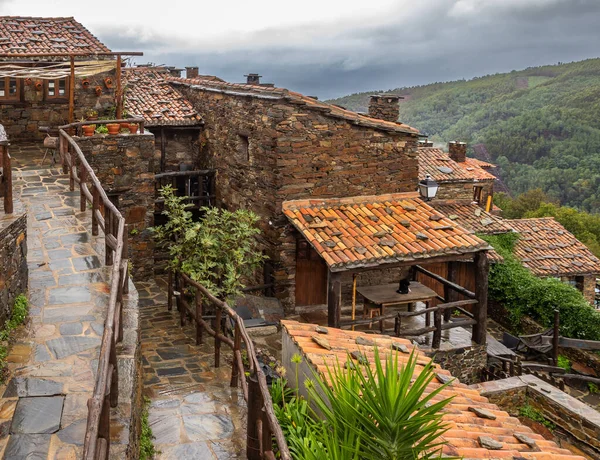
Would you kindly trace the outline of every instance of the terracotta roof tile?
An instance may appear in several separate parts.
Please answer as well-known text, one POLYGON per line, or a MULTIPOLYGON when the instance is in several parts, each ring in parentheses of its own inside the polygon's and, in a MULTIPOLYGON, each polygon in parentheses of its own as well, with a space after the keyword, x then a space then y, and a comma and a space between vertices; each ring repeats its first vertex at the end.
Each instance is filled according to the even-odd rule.
POLYGON ((37 53, 67 53, 71 52, 92 54, 100 52, 110 52, 110 50, 93 35, 81 24, 71 17, 48 18, 32 17, 0 16, 0 53, 6 54, 37 53))
POLYGON ((203 121, 192 105, 177 89, 172 87, 166 80, 170 75, 168 69, 161 67, 138 67, 124 69, 123 79, 127 89, 125 93, 125 106, 129 113, 142 116, 146 121, 146 126, 162 126, 166 125, 187 126, 199 125, 203 121))
POLYGON ((401 262, 452 254, 466 254, 489 248, 487 243, 438 212, 421 200, 416 193, 398 193, 378 196, 365 196, 329 199, 315 199, 288 201, 283 203, 283 211, 290 221, 303 235, 317 251, 333 271, 341 271, 349 268, 375 266, 387 263, 401 262), (435 220, 429 219, 435 215, 435 220))
POLYGON ((540 218, 505 220, 505 222, 521 235, 515 246, 515 256, 520 259, 524 266, 531 270, 537 276, 561 276, 591 274, 600 274, 600 261, 589 249, 552 217, 540 218))
MULTIPOLYGON (((584 460, 582 456, 573 455, 569 450, 561 448, 554 442, 546 440, 506 412, 491 403, 476 390, 455 380, 433 400, 437 401, 451 397, 454 398, 445 409, 442 420, 449 425, 449 430, 440 438, 444 443, 443 454, 473 459, 509 459, 518 458, 544 460, 584 460), (501 450, 488 450, 479 444, 479 436, 488 437, 503 444, 501 450), (537 445, 536 451, 515 439, 514 434, 522 434, 534 440, 537 445), (495 416, 495 420, 480 417, 469 409, 469 407, 487 410, 495 416)), ((392 343, 404 344, 409 350, 415 346, 408 340, 384 335, 374 335, 356 331, 351 331, 329 328, 326 338, 332 350, 327 350, 314 342, 311 337, 316 334, 316 325, 282 319, 281 324, 301 351, 303 359, 314 367, 325 379, 329 379, 327 368, 347 361, 349 352, 358 351, 365 356, 372 366, 374 358, 374 345, 356 345, 356 338, 361 337, 370 341, 374 341, 379 350, 381 361, 385 360, 391 349, 392 343)), ((416 372, 420 372, 431 359, 419 350, 417 360, 416 372)), ((429 393, 442 385, 435 378, 428 386, 429 393)), ((398 352, 399 363, 405 363, 410 355, 398 352)), ((449 372, 436 365, 435 373, 451 376, 449 372)))
POLYGON ((321 112, 325 115, 346 120, 354 124, 381 130, 411 134, 419 134, 418 130, 402 123, 396 123, 370 117, 347 110, 283 88, 271 87, 210 80, 201 77, 190 79, 185 78, 171 77, 169 80, 175 85, 180 85, 191 86, 201 89, 208 89, 214 91, 227 91, 241 96, 278 98, 286 100, 299 106, 302 106, 310 110, 316 110, 321 112))
POLYGON ((428 173, 435 181, 439 182, 478 181, 492 181, 496 180, 495 176, 485 170, 483 164, 493 166, 493 165, 468 157, 464 163, 454 161, 450 158, 449 154, 441 149, 432 147, 418 147, 419 178, 424 179, 428 173))
POLYGON ((513 228, 501 218, 495 215, 485 212, 478 204, 464 200, 437 200, 431 202, 431 205, 449 218, 463 227, 477 233, 486 234, 495 234, 512 232, 513 228))

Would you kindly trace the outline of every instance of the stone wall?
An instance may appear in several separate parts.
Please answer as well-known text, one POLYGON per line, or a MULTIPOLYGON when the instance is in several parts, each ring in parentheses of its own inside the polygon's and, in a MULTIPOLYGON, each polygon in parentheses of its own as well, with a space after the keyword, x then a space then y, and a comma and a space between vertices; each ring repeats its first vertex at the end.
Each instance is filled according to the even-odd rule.
MULTIPOLYGON (((455 181, 453 182, 443 182, 439 183, 439 188, 435 198, 435 200, 462 199, 469 200, 473 200, 474 194, 474 187, 475 183, 471 181, 455 181)), ((481 199, 481 205, 485 206, 487 202, 487 197, 491 195, 493 196, 493 181, 481 181, 476 183, 478 186, 482 186, 481 199)))
POLYGON ((487 366, 487 349, 486 345, 479 345, 474 343, 469 347, 452 348, 448 350, 440 349, 426 353, 433 357, 433 361, 439 364, 442 368, 447 370, 464 384, 473 384, 481 381, 482 370, 487 366))
POLYGON ((587 275, 583 276, 583 280, 582 293, 583 295, 590 304, 594 305, 595 301, 596 275, 587 275))
POLYGON ((417 182, 418 168, 416 151, 417 138, 401 133, 392 133, 355 125, 349 122, 283 100, 231 95, 182 87, 178 88, 190 100, 205 122, 201 138, 202 167, 217 168, 217 201, 228 209, 247 208, 260 216, 261 244, 274 266, 275 292, 288 312, 293 311, 295 294, 296 234, 282 212, 282 203, 287 200, 315 197, 337 197, 415 191, 417 182))
POLYGON ((369 116, 380 119, 393 122, 397 122, 399 117, 399 97, 391 95, 374 95, 370 97, 368 110, 369 116))
POLYGON ((129 245, 129 256, 133 275, 136 280, 145 279, 153 275, 153 244, 152 235, 148 228, 154 224, 154 136, 150 134, 121 134, 116 136, 104 135, 97 135, 90 137, 74 138, 108 194, 118 195, 117 205, 126 220, 129 245))
POLYGON ((532 375, 525 375, 506 379, 481 383, 472 387, 512 415, 517 415, 519 408, 528 403, 541 412, 543 416, 571 435, 577 442, 576 446, 584 451, 593 458, 600 458, 600 414, 591 407, 532 375))
POLYGON ((200 135, 201 131, 199 127, 187 129, 182 128, 162 127, 151 127, 147 129, 155 135, 155 172, 176 171, 180 171, 180 164, 190 165, 195 169, 200 169, 200 135), (165 129, 165 160, 164 171, 160 171, 161 147, 161 130, 165 129))
POLYGON ((3 210, 0 210, 0 324, 4 324, 5 320, 11 315, 15 299, 20 294, 26 294, 28 285, 27 246, 27 215, 22 212, 18 212, 16 208, 14 214, 5 214, 3 210))
MULTIPOLYGON (((56 127, 68 123, 69 105, 69 98, 68 93, 59 99, 51 99, 45 98, 45 89, 37 91, 34 84, 26 85, 24 79, 21 79, 21 98, 19 102, 4 103, 0 104, 0 121, 4 125, 11 140, 25 140, 30 141, 42 139, 46 134, 39 133, 38 128, 44 126, 56 127)), ((74 93, 74 120, 77 121, 85 117, 86 110, 95 109, 101 115, 110 107, 115 107, 115 92, 116 84, 110 89, 105 86, 104 79, 109 76, 115 82, 116 70, 88 77, 90 84, 86 90, 82 86, 82 78, 76 78, 74 93), (95 91, 96 86, 101 86, 102 94, 98 97, 95 91)))

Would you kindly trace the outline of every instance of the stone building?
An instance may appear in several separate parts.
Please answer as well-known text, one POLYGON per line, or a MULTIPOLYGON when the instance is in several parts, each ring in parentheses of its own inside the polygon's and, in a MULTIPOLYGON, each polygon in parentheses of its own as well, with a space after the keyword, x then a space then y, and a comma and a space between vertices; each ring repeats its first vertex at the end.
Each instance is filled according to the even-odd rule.
POLYGON ((486 170, 495 166, 474 158, 466 157, 467 144, 460 142, 449 142, 449 152, 444 152, 441 148, 433 148, 433 143, 425 141, 420 143, 418 150, 419 168, 419 180, 425 179, 428 174, 440 185, 436 198, 441 200, 452 199, 468 199, 476 202, 486 210, 491 210, 493 193, 496 177, 486 170))
MULTIPOLYGON (((125 68, 123 74, 125 90, 124 104, 129 116, 140 116, 146 120, 145 128, 155 135, 156 151, 155 172, 177 171, 185 167, 198 169, 200 162, 200 135, 203 122, 198 113, 176 88, 170 85, 166 78, 180 72, 165 67, 149 66, 125 68)), ((188 73, 193 73, 192 68, 188 68, 188 73)))
MULTIPOLYGON (((417 130, 401 123, 364 116, 286 89, 248 84, 235 84, 203 79, 185 79, 171 77, 170 81, 191 103, 204 122, 201 138, 201 168, 217 168, 217 200, 220 205, 231 209, 244 208, 252 210, 260 216, 261 243, 274 269, 272 279, 254 281, 275 282, 275 293, 282 301, 287 311, 292 311, 295 305, 320 304, 327 302, 323 295, 313 298, 308 294, 313 288, 311 278, 298 272, 326 273, 326 263, 309 248, 308 252, 302 248, 303 240, 283 214, 283 203, 287 200, 361 196, 415 191, 417 182, 417 130), (307 285, 297 286, 298 280, 306 280, 307 285), (304 261, 299 260, 297 255, 306 256, 304 261)), ((397 273, 386 271, 372 275, 379 283, 385 275, 397 280, 397 273)), ((397 105, 397 100, 391 99, 390 104, 397 105)))
POLYGON ((503 221, 521 235, 515 246, 514 254, 535 276, 557 278, 577 288, 591 304, 595 305, 595 295, 596 279, 600 272, 600 261, 589 249, 552 217, 508 220, 503 221))
POLYGON ((40 139, 44 135, 37 130, 43 126, 56 127, 85 117, 86 111, 91 109, 103 114, 115 108, 115 94, 119 86, 117 75, 117 61, 111 51, 81 24, 72 18, 52 18, 8 17, 0 17, 0 121, 13 141, 40 139))

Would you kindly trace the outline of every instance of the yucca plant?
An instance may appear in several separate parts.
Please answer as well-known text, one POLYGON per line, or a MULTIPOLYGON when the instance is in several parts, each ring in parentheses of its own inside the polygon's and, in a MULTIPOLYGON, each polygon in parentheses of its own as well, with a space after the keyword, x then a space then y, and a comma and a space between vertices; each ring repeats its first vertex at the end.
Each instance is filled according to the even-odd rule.
MULTIPOLYGON (((439 387, 426 395, 427 387, 434 377, 434 365, 428 362, 419 374, 415 375, 418 354, 412 352, 406 364, 399 366, 397 352, 390 353, 382 362, 379 351, 375 348, 374 369, 367 365, 342 366, 339 362, 327 369, 329 383, 325 382, 315 374, 314 385, 308 389, 310 399, 314 405, 305 429, 297 429, 302 422, 302 414, 295 413, 292 417, 294 429, 285 431, 293 456, 298 459, 365 460, 422 460, 440 458, 443 444, 439 437, 448 429, 442 421, 442 411, 452 398, 448 398, 437 402, 433 401, 446 385, 439 387)), ((288 413, 296 410, 288 406, 288 413)))

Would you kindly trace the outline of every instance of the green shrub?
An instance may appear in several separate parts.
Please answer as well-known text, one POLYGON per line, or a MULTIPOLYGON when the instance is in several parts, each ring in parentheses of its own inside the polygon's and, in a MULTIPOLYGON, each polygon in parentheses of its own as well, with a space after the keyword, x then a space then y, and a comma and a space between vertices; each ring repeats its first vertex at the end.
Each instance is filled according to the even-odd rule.
POLYGON ((309 401, 294 395, 284 404, 284 391, 280 388, 275 389, 276 414, 281 424, 294 459, 320 460, 325 458, 339 460, 374 460, 391 459, 395 460, 440 458, 443 442, 440 438, 448 428, 442 421, 442 411, 452 398, 434 401, 446 385, 426 394, 427 385, 434 379, 433 364, 426 364, 420 374, 415 375, 417 355, 413 352, 405 365, 399 366, 397 353, 392 353, 384 360, 380 359, 379 351, 375 348, 375 369, 355 363, 351 367, 338 364, 328 369, 328 384, 315 372, 314 380, 306 381, 309 401))
POLYGON ((563 369, 568 373, 571 369, 571 364, 570 360, 566 357, 562 355, 558 355, 558 361, 557 366, 563 369))
POLYGON ((550 430, 554 430, 556 428, 555 424, 545 418, 542 413, 529 404, 527 404, 519 409, 519 415, 534 421, 540 423, 550 430))
POLYGON ((139 460, 152 460, 159 452, 155 448, 153 442, 154 437, 148 421, 148 407, 151 401, 145 396, 144 399, 142 414, 140 440, 140 445, 139 460))
POLYGON ((590 395, 591 394, 596 394, 600 393, 600 391, 598 387, 595 383, 591 382, 588 382, 588 387, 590 395))
POLYGON ((500 235, 478 235, 483 239, 489 242, 500 255, 504 258, 504 262, 493 264, 490 269, 488 294, 490 299, 499 303, 505 307, 509 314, 511 323, 515 329, 519 330, 520 322, 523 315, 528 315, 544 327, 549 327, 553 324, 554 310, 558 309, 560 313, 560 334, 566 337, 591 340, 600 340, 600 313, 590 306, 583 296, 577 289, 554 278, 538 278, 525 268, 513 254, 514 245, 518 237, 517 233, 509 233, 500 235))
POLYGON ((28 313, 28 302, 27 297, 23 294, 21 294, 16 297, 11 316, 6 322, 3 329, 0 332, 0 341, 2 342, 0 345, 0 383, 4 382, 6 375, 6 359, 8 355, 8 350, 9 342, 12 332, 20 325, 24 323, 28 313))

